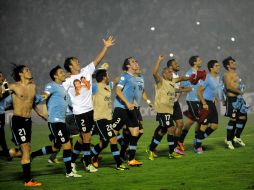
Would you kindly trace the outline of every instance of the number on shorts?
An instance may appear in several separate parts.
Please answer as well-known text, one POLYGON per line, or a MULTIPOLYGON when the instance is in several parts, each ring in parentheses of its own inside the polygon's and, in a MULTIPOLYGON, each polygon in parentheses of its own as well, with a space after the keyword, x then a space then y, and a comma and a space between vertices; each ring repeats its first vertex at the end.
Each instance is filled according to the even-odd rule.
POLYGON ((58 136, 62 137, 63 135, 61 130, 58 131, 58 136))
POLYGON ((23 128, 19 129, 18 129, 20 137, 21 136, 27 135, 26 134, 25 129, 23 128))
POLYGON ((170 115, 165 115, 166 122, 167 121, 171 120, 170 119, 170 115))
POLYGON ((85 125, 85 120, 83 119, 81 119, 81 126, 84 127, 85 125))
POLYGON ((110 125, 106 125, 107 131, 112 131, 113 129, 112 124, 108 124, 110 125))

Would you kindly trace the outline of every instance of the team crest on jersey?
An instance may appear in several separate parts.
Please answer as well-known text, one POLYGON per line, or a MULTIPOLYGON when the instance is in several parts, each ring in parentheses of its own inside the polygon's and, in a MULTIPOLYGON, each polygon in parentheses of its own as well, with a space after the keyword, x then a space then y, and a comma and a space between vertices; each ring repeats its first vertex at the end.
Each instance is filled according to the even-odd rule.
POLYGON ((120 79, 123 80, 126 78, 122 76, 120 79))

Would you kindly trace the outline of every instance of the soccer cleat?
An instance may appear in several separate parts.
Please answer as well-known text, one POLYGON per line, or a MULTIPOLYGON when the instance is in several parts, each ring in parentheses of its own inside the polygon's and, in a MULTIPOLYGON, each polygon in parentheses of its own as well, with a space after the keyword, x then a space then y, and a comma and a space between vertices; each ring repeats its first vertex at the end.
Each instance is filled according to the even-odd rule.
POLYGON ((143 164, 143 163, 137 160, 133 159, 133 160, 128 161, 128 165, 131 166, 139 166, 143 164))
POLYGON ((183 145, 185 144, 179 141, 178 141, 177 145, 178 143, 178 148, 183 151, 187 150, 186 149, 185 145, 183 145))
POLYGON ((53 164, 58 164, 62 162, 60 161, 59 161, 56 157, 53 161, 50 157, 48 160, 48 163, 53 164))
POLYGON ((241 139, 241 138, 234 137, 233 141, 237 144, 239 144, 241 146, 245 146, 245 144, 241 139))
POLYGON ((125 170, 129 170, 129 168, 123 164, 120 165, 115 168, 118 170, 124 171, 125 170))
POLYGON ((68 174, 66 172, 66 176, 67 178, 72 177, 82 177, 82 175, 72 172, 68 174))
POLYGON ((203 154, 204 152, 202 147, 195 148, 194 146, 194 152, 198 154, 203 154))
POLYGON ((235 149, 232 143, 232 141, 225 141, 226 144, 228 149, 234 150, 235 149))
POLYGON ((76 168, 76 164, 75 163, 71 163, 72 171, 72 172, 76 174, 77 172, 76 168))
POLYGON ((172 152, 174 153, 169 154, 169 159, 177 159, 183 157, 181 155, 176 153, 177 152, 172 152))
POLYGON ((148 155, 148 159, 150 160, 154 160, 154 152, 148 149, 147 148, 146 152, 148 155))
POLYGON ((93 157, 92 160, 92 165, 96 168, 100 167, 99 166, 99 159, 97 159, 93 157))
POLYGON ((180 149, 176 147, 174 150, 177 154, 184 155, 184 151, 183 151, 180 149))
POLYGON ((97 169, 91 164, 89 164, 86 168, 86 169, 89 173, 93 173, 98 171, 98 169, 97 169))
POLYGON ((25 182, 24 185, 24 186, 29 187, 43 186, 41 185, 43 184, 39 182, 35 182, 35 181, 31 179, 29 182, 25 182))

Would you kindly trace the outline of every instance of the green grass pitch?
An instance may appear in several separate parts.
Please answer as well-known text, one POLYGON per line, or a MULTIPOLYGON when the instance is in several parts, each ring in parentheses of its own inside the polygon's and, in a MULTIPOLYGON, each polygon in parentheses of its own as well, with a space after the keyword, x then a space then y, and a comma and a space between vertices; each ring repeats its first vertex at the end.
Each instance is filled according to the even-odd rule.
MULTIPOLYGON (((44 190, 126 190, 200 190, 214 189, 219 190, 229 190, 254 189, 254 120, 253 115, 249 115, 249 119, 246 127, 242 135, 242 138, 246 144, 246 147, 240 147, 233 150, 229 150, 225 148, 224 141, 226 133, 226 127, 227 119, 223 117, 220 118, 219 129, 203 142, 207 150, 201 155, 193 153, 192 139, 194 135, 193 127, 188 135, 185 143, 188 149, 182 159, 168 159, 168 148, 165 136, 158 148, 159 157, 153 161, 148 160, 145 150, 150 142, 154 129, 157 125, 154 119, 144 119, 144 128, 145 132, 139 141, 137 153, 137 159, 145 163, 139 167, 133 167, 126 171, 118 171, 114 169, 114 162, 108 147, 101 155, 103 158, 100 164, 98 173, 89 173, 85 172, 80 161, 77 159, 78 172, 84 176, 81 178, 64 178, 65 168, 63 163, 59 164, 48 164, 47 161, 48 156, 36 157, 32 163, 32 174, 35 179, 43 183, 42 187, 34 187, 33 189, 44 190)), ((7 190, 31 189, 23 186, 22 170, 19 157, 10 162, 5 161, 2 157, 0 160, 0 190, 4 189, 7 190)), ((46 124, 42 126, 33 126, 32 143, 32 150, 36 150, 50 143, 48 139, 49 130, 46 124)), ((14 145, 10 142, 11 136, 10 129, 6 125, 6 135, 10 147, 14 145)), ((60 159, 63 153, 59 153, 58 156, 60 159)), ((98 135, 93 137, 98 140, 98 135)), ((93 140, 94 144, 97 141, 93 140)))

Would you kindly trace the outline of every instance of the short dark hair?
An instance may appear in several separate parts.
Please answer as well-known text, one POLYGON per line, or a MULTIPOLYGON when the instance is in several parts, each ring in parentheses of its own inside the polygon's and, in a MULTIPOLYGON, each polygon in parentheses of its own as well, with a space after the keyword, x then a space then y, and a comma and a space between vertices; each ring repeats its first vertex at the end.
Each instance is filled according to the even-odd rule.
POLYGON ((19 82, 21 79, 19 73, 22 73, 24 68, 27 66, 23 65, 19 65, 13 64, 12 74, 11 75, 16 82, 19 82))
POLYGON ((56 75, 57 71, 60 69, 62 69, 61 66, 58 65, 52 69, 49 74, 52 80, 55 81, 55 79, 54 75, 56 75))
POLYGON ((207 63, 207 67, 210 73, 211 69, 211 67, 212 69, 217 62, 218 64, 218 61, 216 60, 211 60, 207 63))
POLYGON ((200 56, 195 55, 197 56, 191 56, 189 60, 189 63, 192 68, 194 66, 194 62, 196 62, 198 57, 200 56))
POLYGON ((122 64, 122 69, 123 71, 127 71, 128 69, 127 65, 131 65, 130 64, 129 60, 134 57, 129 57, 125 59, 123 65, 122 64))
POLYGON ((71 72, 70 67, 72 65, 71 62, 73 59, 78 59, 75 57, 70 57, 66 58, 64 63, 64 67, 67 72, 71 72))
POLYGON ((103 79, 103 78, 107 76, 107 70, 103 69, 98 69, 98 71, 97 69, 93 75, 93 78, 95 78, 97 82, 101 82, 103 79))
POLYGON ((167 67, 168 67, 172 66, 172 63, 176 60, 174 59, 170 59, 167 63, 167 67))
POLYGON ((228 66, 230 61, 235 61, 235 59, 234 59, 230 56, 226 58, 225 58, 222 63, 223 63, 224 68, 227 70, 228 70, 228 67, 226 66, 228 66))

